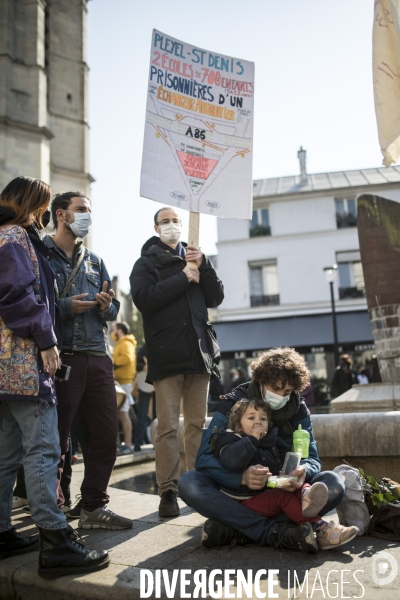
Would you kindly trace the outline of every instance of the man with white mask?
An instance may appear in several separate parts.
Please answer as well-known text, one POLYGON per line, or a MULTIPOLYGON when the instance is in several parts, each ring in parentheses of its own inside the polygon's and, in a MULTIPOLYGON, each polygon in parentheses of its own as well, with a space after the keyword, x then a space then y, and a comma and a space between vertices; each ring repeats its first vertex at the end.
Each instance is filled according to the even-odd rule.
POLYGON ((147 382, 153 384, 156 393, 157 431, 155 443, 156 465, 156 475, 160 498, 159 517, 178 517, 177 486, 180 474, 179 440, 177 435, 181 404, 184 418, 184 445, 187 470, 194 469, 196 456, 199 446, 206 416, 209 378, 219 376, 218 366, 220 354, 214 330, 208 320, 207 308, 219 306, 223 299, 223 287, 212 264, 199 249, 180 242, 182 225, 178 215, 172 208, 166 207, 156 212, 154 219, 154 228, 159 237, 153 236, 143 245, 141 258, 135 263, 130 278, 133 301, 142 314, 148 361, 147 382), (190 268, 187 262, 194 263, 197 268, 190 268))
MULTIPOLYGON (((90 440, 85 463, 85 475, 81 487, 82 499, 73 511, 75 517, 77 507, 80 518, 79 527, 85 529, 99 528, 114 529, 124 529, 132 527, 132 521, 117 515, 107 508, 109 498, 107 488, 116 457, 116 440, 118 432, 117 406, 112 363, 107 353, 107 322, 116 320, 120 304, 114 297, 109 275, 102 259, 83 245, 82 239, 88 235, 92 223, 90 200, 81 192, 66 192, 55 196, 51 206, 52 217, 56 232, 52 237, 46 236, 43 241, 51 251, 51 265, 55 273, 59 297, 57 301, 60 317, 56 332, 62 364, 72 368, 68 380, 55 380, 58 400, 58 426, 60 438, 61 456, 59 475, 60 481, 64 463, 71 423, 81 403, 90 432, 90 440)), ((63 509, 64 499, 58 480, 57 492, 58 506, 63 509)))

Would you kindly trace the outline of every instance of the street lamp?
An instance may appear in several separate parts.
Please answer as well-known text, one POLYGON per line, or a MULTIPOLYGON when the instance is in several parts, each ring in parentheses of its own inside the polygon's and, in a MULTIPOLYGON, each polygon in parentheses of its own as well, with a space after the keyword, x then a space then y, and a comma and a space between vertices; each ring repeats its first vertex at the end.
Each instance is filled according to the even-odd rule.
POLYGON ((337 271, 337 264, 330 266, 323 269, 325 273, 326 279, 330 286, 331 301, 332 315, 333 328, 334 340, 334 349, 335 367, 337 367, 339 363, 338 343, 337 328, 335 305, 334 292, 333 285, 336 277, 337 271))

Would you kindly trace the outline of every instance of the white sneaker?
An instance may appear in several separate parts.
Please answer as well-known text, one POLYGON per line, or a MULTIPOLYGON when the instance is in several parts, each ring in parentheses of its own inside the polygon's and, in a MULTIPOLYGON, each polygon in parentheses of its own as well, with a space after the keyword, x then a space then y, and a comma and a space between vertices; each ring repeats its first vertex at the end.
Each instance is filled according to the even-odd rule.
POLYGON ((13 496, 12 506, 12 510, 13 509, 21 508, 28 505, 28 500, 24 498, 21 498, 17 496, 13 496))

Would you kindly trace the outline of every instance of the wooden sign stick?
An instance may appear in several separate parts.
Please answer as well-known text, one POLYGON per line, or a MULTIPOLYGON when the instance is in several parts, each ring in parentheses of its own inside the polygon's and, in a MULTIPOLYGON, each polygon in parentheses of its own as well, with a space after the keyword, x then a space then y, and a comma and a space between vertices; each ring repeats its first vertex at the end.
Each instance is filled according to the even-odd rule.
MULTIPOLYGON (((199 233, 200 213, 196 212, 190 212, 189 221, 189 228, 188 245, 193 246, 197 248, 199 247, 199 233)), ((193 269, 197 269, 196 263, 192 262, 187 262, 188 266, 193 269)))

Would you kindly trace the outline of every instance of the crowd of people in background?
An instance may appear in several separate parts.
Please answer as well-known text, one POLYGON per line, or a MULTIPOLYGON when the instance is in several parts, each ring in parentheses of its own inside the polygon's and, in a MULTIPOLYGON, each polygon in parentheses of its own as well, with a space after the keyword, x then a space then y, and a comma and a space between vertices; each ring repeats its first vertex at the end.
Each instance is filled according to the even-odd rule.
POLYGON ((129 324, 125 322, 117 322, 112 325, 111 339, 116 342, 113 350, 112 359, 114 367, 114 376, 116 384, 121 386, 125 393, 121 404, 118 408, 118 415, 122 429, 123 439, 122 443, 118 444, 118 455, 128 455, 142 450, 142 445, 151 444, 150 424, 154 420, 156 413, 155 394, 153 385, 146 382, 147 372, 147 354, 146 345, 142 344, 138 349, 136 338, 130 332, 129 324))
POLYGON ((378 364, 377 363, 376 356, 372 358, 370 370, 367 370, 366 366, 362 364, 358 364, 354 370, 353 365, 353 359, 347 354, 342 354, 339 358, 339 364, 335 371, 331 382, 330 389, 331 398, 334 399, 348 391, 355 385, 365 385, 371 383, 377 383, 381 382, 378 364))
MULTIPOLYGON (((381 382, 378 363, 374 353, 366 365, 358 361, 354 367, 352 357, 348 354, 341 354, 339 357, 339 363, 330 381, 326 378, 319 378, 316 383, 312 377, 308 385, 300 392, 312 414, 319 406, 318 410, 328 410, 330 401, 345 393, 355 385, 362 385, 381 382), (317 386, 315 390, 313 383, 317 386)), ((241 364, 232 367, 229 372, 229 383, 224 390, 221 380, 210 381, 209 402, 218 402, 219 396, 234 389, 248 381, 251 377, 250 368, 241 360, 241 364)))

